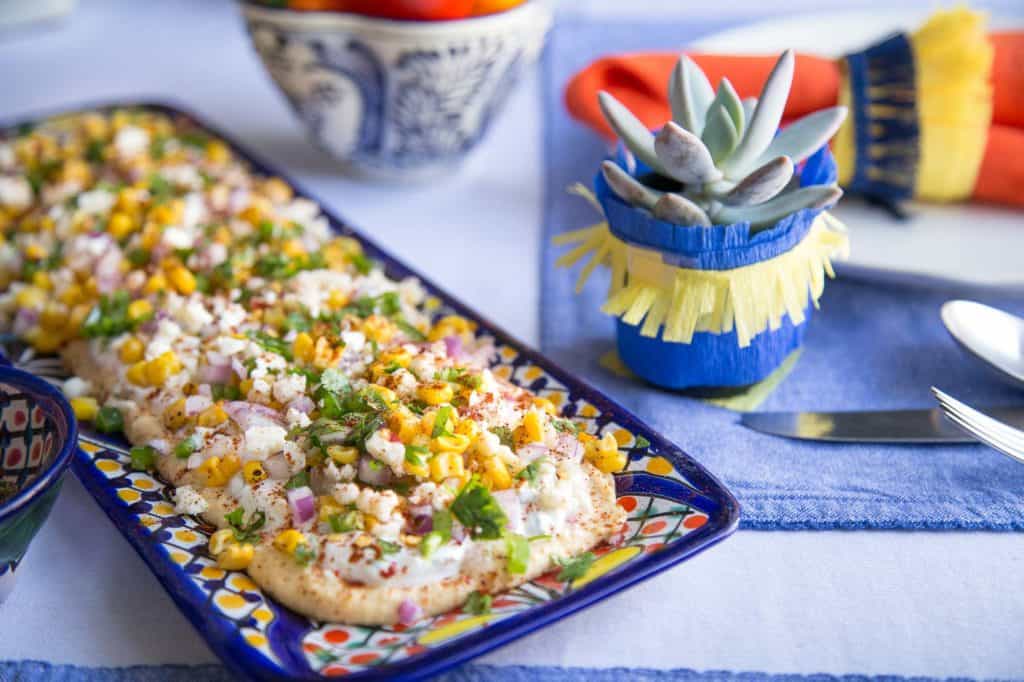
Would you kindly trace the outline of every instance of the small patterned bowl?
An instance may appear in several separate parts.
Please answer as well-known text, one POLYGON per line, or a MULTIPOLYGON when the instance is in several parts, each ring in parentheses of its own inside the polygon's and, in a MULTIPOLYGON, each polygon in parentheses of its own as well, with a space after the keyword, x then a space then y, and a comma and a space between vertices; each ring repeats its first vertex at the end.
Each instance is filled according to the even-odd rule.
POLYGON ((15 571, 33 538, 46 519, 56 499, 77 440, 77 425, 70 405, 59 390, 42 379, 10 366, 7 360, 0 355, 0 473, 0 604, 13 590, 15 571))
POLYGON ((481 139, 518 79, 537 58, 551 23, 551 12, 541 0, 531 0, 515 8, 498 14, 450 21, 426 22, 397 21, 338 12, 306 12, 242 3, 242 8, 252 42, 269 73, 318 145, 343 162, 346 170, 362 175, 401 180, 423 179, 451 171, 481 139))

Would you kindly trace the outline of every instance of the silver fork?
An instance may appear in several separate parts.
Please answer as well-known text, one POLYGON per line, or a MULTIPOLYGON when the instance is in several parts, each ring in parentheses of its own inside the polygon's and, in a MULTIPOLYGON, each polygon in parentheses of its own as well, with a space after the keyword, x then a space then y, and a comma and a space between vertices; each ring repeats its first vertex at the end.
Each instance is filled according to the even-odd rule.
POLYGON ((986 415, 965 404, 933 386, 932 391, 939 403, 946 417, 964 431, 1003 454, 1019 462, 1024 463, 1024 432, 986 415))

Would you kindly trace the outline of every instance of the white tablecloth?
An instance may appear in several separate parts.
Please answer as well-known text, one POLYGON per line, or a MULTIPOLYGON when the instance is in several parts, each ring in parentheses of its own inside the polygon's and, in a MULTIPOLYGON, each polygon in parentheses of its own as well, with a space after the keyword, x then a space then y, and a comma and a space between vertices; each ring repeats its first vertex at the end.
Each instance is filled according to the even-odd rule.
MULTIPOLYGON (((787 673, 879 674, 1024 678, 1024 655, 1018 633, 1024 618, 1024 538, 1020 534, 893 532, 742 532, 694 560, 561 623, 488 655, 483 661, 499 664, 654 667, 787 673)), ((310 145, 263 73, 247 43, 235 5, 222 1, 108 2, 85 0, 75 14, 58 24, 0 34, 0 117, 5 119, 104 98, 135 98, 145 95, 176 99, 293 173, 312 192, 388 248, 528 342, 536 342, 541 187, 539 91, 536 77, 522 84, 485 143, 460 172, 443 181, 412 187, 373 186, 339 178, 331 160, 310 145)), ((76 480, 69 475, 55 511, 26 556, 13 597, 0 608, 0 660, 34 659, 87 666, 211 662, 214 656, 76 480)), ((585 8, 611 16, 618 12, 711 11, 708 5, 600 0, 585 8)), ((742 0, 724 11, 765 15, 765 3, 742 0)), ((789 10, 822 8, 809 0, 782 0, 789 10)), ((879 2, 860 1, 843 6, 878 6, 879 2)))

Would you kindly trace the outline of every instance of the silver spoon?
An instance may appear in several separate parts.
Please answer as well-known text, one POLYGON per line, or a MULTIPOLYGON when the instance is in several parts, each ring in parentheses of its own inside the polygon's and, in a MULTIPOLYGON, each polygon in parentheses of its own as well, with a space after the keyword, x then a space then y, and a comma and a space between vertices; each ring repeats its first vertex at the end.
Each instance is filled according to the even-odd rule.
POLYGON ((945 302, 941 309, 941 317, 945 326, 956 342, 965 350, 981 360, 1005 379, 1018 386, 1024 385, 1024 319, 980 303, 963 300, 945 302))

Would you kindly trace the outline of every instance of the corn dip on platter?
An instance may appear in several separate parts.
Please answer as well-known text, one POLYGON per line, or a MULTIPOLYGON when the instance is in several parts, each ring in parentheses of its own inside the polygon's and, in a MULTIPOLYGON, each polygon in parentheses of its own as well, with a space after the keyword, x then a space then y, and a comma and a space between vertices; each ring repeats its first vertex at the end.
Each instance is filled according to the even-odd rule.
POLYGON ((359 241, 332 233, 318 206, 277 178, 258 175, 226 145, 184 119, 142 108, 59 116, 0 140, 0 324, 41 355, 58 354, 71 376, 63 385, 78 418, 102 433, 123 433, 131 444, 132 467, 152 471, 176 488, 172 499, 179 514, 198 515, 218 529, 210 537, 208 551, 223 569, 245 570, 256 584, 285 605, 314 619, 366 625, 406 624, 519 585, 559 566, 584 571, 594 548, 622 527, 626 514, 616 503, 612 474, 627 463, 612 434, 597 439, 558 415, 552 403, 492 374, 487 368, 494 348, 466 317, 431 315, 436 303, 412 277, 398 282, 362 252, 359 241))

